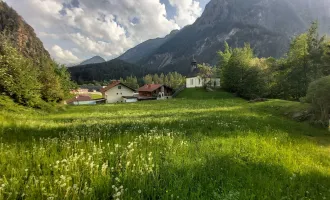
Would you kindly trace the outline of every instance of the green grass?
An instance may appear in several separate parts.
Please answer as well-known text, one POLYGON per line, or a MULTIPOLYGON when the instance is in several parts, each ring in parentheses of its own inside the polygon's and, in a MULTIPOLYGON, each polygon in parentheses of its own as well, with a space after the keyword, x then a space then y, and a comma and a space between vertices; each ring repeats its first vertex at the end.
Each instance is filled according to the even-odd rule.
POLYGON ((330 142, 328 132, 305 123, 299 123, 288 119, 281 115, 282 110, 304 106, 298 103, 275 100, 262 103, 250 104, 243 100, 221 91, 208 93, 201 90, 186 90, 176 99, 165 101, 154 101, 129 104, 69 107, 64 111, 52 114, 36 113, 29 110, 17 112, 0 111, 0 199, 317 199, 330 199, 330 142))
POLYGON ((92 99, 99 99, 103 98, 102 94, 101 93, 99 94, 93 93, 95 94, 91 93, 90 95, 92 99))

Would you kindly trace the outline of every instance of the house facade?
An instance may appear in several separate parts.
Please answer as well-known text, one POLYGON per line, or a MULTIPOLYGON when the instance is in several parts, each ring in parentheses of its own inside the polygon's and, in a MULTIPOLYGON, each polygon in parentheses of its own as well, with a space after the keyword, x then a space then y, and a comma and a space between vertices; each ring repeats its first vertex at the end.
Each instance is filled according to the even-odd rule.
POLYGON ((198 76, 194 77, 191 77, 186 79, 186 88, 200 88, 206 85, 213 88, 219 88, 221 87, 220 78, 208 78, 204 80, 202 77, 198 76))
POLYGON ((186 79, 186 88, 196 88, 203 87, 204 83, 203 79, 201 77, 197 76, 195 77, 191 77, 186 79))
POLYGON ((135 91, 134 89, 127 86, 119 81, 114 81, 109 85, 101 90, 103 97, 106 101, 106 103, 127 103, 136 102, 137 100, 133 95, 135 91))
POLYGON ((160 99, 167 99, 171 98, 174 93, 174 90, 171 88, 165 85, 159 84, 148 84, 138 89, 140 99, 146 99, 148 98, 153 99, 151 98, 160 99))

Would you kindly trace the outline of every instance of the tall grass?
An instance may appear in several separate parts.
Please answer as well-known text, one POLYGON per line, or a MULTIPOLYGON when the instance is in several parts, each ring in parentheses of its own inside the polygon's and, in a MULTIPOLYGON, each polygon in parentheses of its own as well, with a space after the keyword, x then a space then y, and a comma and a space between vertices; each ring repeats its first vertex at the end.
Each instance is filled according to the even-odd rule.
POLYGON ((280 116, 277 108, 292 102, 274 101, 257 104, 249 104, 224 92, 205 93, 199 90, 186 90, 179 99, 129 104, 71 107, 64 111, 50 115, 29 111, 11 112, 3 110, 0 114, 0 132, 1 136, 0 151, 0 199, 326 199, 330 198, 330 174, 329 137, 326 131, 301 123, 288 120, 280 116))

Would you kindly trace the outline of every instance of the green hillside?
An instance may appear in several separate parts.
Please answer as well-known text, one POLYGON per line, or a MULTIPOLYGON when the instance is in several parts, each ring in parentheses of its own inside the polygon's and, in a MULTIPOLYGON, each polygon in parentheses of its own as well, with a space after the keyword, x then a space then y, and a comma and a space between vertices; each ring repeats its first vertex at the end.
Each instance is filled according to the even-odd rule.
POLYGON ((328 132, 303 123, 293 122, 280 114, 288 106, 299 109, 305 107, 302 104, 277 100, 261 103, 251 104, 222 91, 207 93, 202 90, 185 90, 176 100, 141 102, 134 104, 127 104, 69 107, 64 111, 48 115, 29 110, 16 112, 1 110, 0 115, 0 135, 1 139, 0 150, 0 199, 45 199, 49 198, 60 199, 318 199, 330 199, 330 137, 328 132))

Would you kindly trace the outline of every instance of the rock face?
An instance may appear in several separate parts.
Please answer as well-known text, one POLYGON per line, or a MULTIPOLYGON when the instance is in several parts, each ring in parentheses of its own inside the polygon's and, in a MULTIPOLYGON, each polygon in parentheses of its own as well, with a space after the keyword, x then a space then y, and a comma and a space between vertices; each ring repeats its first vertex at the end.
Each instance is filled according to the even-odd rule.
POLYGON ((32 27, 25 22, 22 17, 18 15, 16 11, 11 8, 4 2, 0 1, 0 33, 4 35, 9 39, 24 56, 32 58, 36 62, 41 61, 42 58, 50 59, 50 56, 43 46, 43 44, 40 40, 36 35, 32 27))
MULTIPOLYGON (((216 52, 223 49, 224 41, 228 42, 231 47, 242 47, 247 41, 253 47, 257 56, 262 57, 281 57, 288 49, 292 37, 307 30, 311 22, 318 19, 320 23, 321 33, 330 33, 328 22, 330 21, 330 0, 324 0, 234 0, 211 0, 200 18, 193 24, 184 28, 161 44, 152 46, 152 51, 146 51, 147 53, 142 56, 137 56, 138 59, 130 59, 131 62, 144 66, 147 70, 163 72, 177 71, 183 74, 189 73, 191 59, 194 54, 199 63, 208 63, 214 65, 218 62, 216 52)), ((128 51, 129 52, 140 52, 149 47, 149 43, 144 43, 128 51)), ((126 58, 125 54, 120 59, 126 58)))
POLYGON ((106 60, 99 56, 95 56, 79 64, 80 65, 81 65, 96 64, 106 62, 106 60))

